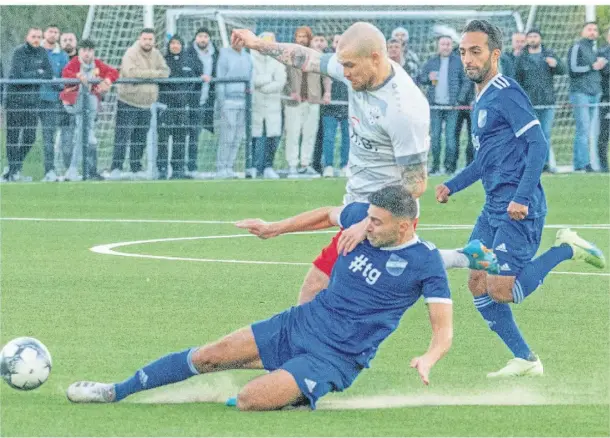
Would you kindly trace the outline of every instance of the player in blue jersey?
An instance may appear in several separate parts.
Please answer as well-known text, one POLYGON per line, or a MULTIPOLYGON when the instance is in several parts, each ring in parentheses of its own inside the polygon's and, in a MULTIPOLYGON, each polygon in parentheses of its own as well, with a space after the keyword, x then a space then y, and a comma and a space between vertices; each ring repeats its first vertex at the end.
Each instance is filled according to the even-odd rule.
POLYGON ((605 263, 603 255, 596 247, 568 229, 558 230, 555 246, 537 258, 533 259, 539 247, 547 209, 545 196, 540 180, 548 145, 529 99, 519 85, 512 79, 498 73, 498 62, 502 47, 502 34, 498 28, 483 20, 473 20, 465 27, 459 49, 466 74, 475 83, 477 94, 472 114, 472 134, 476 159, 460 173, 435 189, 437 200, 442 202, 481 179, 486 195, 485 205, 474 227, 470 240, 477 239, 496 253, 499 270, 495 273, 470 270, 469 287, 474 297, 474 304, 493 331, 495 331, 515 356, 504 368, 487 376, 492 377, 540 375, 544 372, 541 361, 530 349, 517 327, 508 303, 520 303, 535 290, 554 267, 567 259, 581 259, 601 269, 605 263))
POLYGON ((254 379, 243 388, 237 398, 237 408, 244 410, 272 410, 304 402, 315 408, 317 399, 332 391, 341 391, 349 387, 363 369, 368 367, 380 344, 396 329, 403 314, 422 296, 427 304, 432 328, 432 340, 427 352, 411 361, 424 384, 428 384, 431 367, 449 350, 452 340, 452 305, 447 277, 440 253, 433 244, 420 240, 415 233, 413 225, 417 215, 416 201, 403 186, 388 186, 370 194, 370 203, 352 203, 342 207, 317 209, 280 222, 287 232, 294 223, 311 230, 335 226, 347 227, 368 218, 367 238, 347 255, 340 255, 333 269, 328 288, 317 294, 313 300, 236 331, 213 343, 164 356, 139 370, 131 377, 117 385, 80 381, 69 386, 66 397, 73 402, 90 403, 117 402, 137 392, 181 381, 198 374, 234 369, 265 369, 271 372, 254 379))

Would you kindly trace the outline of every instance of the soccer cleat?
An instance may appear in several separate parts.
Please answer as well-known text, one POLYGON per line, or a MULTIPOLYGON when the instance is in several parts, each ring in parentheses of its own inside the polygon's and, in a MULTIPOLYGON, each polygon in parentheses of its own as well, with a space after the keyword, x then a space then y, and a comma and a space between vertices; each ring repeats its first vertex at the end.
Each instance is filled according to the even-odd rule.
POLYGON ((323 171, 323 177, 326 178, 330 177, 334 177, 334 168, 331 166, 326 166, 323 171))
POLYGON ((491 274, 499 274, 500 268, 495 253, 482 244, 480 240, 472 240, 463 248, 457 251, 467 256, 469 263, 469 268, 473 270, 484 270, 491 274))
POLYGON ((498 371, 489 373, 487 374, 487 378, 491 379, 512 377, 533 376, 539 376, 543 375, 543 366, 539 358, 537 356, 535 361, 530 361, 519 358, 514 358, 508 361, 507 365, 498 371))
POLYGON ((94 382, 82 381, 74 383, 67 388, 66 395, 69 400, 74 403, 111 403, 115 401, 115 392, 113 384, 109 384, 94 382))
POLYGON ((599 250, 596 246, 580 237, 577 233, 569 229, 566 228, 558 230, 556 237, 555 246, 559 246, 562 244, 567 244, 571 246, 573 251, 573 260, 582 260, 591 265, 601 269, 605 267, 605 258, 601 250, 599 250))
POLYGON ((236 407, 237 403, 237 397, 231 397, 226 400, 225 405, 228 407, 236 407))

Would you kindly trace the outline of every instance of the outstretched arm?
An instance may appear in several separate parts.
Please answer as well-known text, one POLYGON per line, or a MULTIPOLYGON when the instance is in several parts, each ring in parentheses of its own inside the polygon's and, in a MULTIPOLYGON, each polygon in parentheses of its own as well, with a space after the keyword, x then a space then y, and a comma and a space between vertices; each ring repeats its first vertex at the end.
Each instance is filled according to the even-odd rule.
POLYGON ((430 345, 427 352, 423 355, 412 359, 411 363, 411 367, 417 369, 421 379, 425 385, 429 385, 429 374, 431 369, 450 349, 452 342, 453 334, 452 311, 452 303, 435 302, 428 304, 428 308, 432 330, 432 337, 430 345))
POLYGON ((257 37, 254 33, 247 29, 237 29, 232 32, 231 39, 232 43, 241 42, 248 48, 255 50, 263 54, 271 57, 286 65, 299 69, 305 72, 321 73, 321 59, 322 53, 298 44, 270 42, 257 37))
POLYGON ((317 209, 302 213, 292 217, 275 222, 267 222, 260 219, 247 219, 240 221, 235 224, 238 228, 246 229, 251 233, 263 239, 271 238, 287 233, 318 230, 321 229, 330 228, 339 224, 339 217, 343 207, 323 207, 317 209))

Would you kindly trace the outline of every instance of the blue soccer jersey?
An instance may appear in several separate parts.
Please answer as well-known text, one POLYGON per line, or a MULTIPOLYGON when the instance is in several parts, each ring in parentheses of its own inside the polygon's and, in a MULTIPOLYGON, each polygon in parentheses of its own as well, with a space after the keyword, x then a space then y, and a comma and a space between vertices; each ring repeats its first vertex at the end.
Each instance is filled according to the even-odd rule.
MULTIPOLYGON (((451 303, 449 285, 443 262, 439 252, 433 244, 421 240, 416 236, 410 241, 398 247, 375 248, 366 239, 346 256, 340 255, 333 269, 328 288, 319 293, 313 301, 302 306, 302 314, 297 323, 299 335, 309 339, 313 350, 318 350, 313 344, 319 342, 342 354, 358 357, 358 362, 363 366, 367 366, 381 342, 396 329, 403 314, 422 296, 427 303, 451 303)), ((365 203, 351 203, 344 208, 340 218, 341 226, 346 228, 366 218, 369 204, 365 203)))
POLYGON ((520 86, 511 78, 497 74, 477 96, 471 115, 472 121, 472 137, 475 150, 475 164, 486 193, 486 201, 485 210, 492 215, 506 215, 508 205, 512 200, 529 206, 528 218, 545 217, 547 209, 545 195, 538 176, 532 187, 533 191, 526 193, 518 193, 518 187, 524 176, 529 144, 524 137, 525 133, 534 128, 539 129, 539 123, 530 100, 520 86))

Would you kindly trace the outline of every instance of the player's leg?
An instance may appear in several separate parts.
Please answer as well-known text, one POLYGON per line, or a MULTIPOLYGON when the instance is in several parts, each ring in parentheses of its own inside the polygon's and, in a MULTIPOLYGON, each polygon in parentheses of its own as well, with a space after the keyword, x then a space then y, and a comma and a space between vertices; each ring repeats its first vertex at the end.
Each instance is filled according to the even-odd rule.
POLYGON ((115 384, 105 384, 94 382, 78 382, 70 386, 67 391, 68 399, 74 402, 80 402, 89 403, 94 402, 103 403, 120 401, 128 396, 138 392, 182 381, 198 374, 234 369, 260 368, 259 354, 256 342, 251 327, 245 327, 230 334, 217 341, 198 348, 192 348, 166 355, 137 370, 134 375, 122 382, 115 384))
POLYGON ((537 258, 533 258, 539 246, 544 225, 544 218, 539 218, 530 220, 518 221, 505 220, 496 237, 494 244, 500 267, 500 275, 490 276, 488 283, 491 296, 495 301, 520 303, 537 289, 542 283, 551 270, 564 261, 572 259, 581 260, 596 267, 601 268, 605 267, 605 259, 602 252, 594 245, 578 236, 575 232, 568 229, 562 229, 558 231, 555 245, 537 258))
POLYGON ((333 267, 337 260, 338 256, 337 245, 342 232, 340 230, 332 239, 329 245, 325 247, 314 261, 312 266, 307 273, 299 293, 298 302, 299 305, 313 300, 317 294, 328 286, 329 280, 333 267))
POLYGON ((275 410, 287 406, 302 403, 305 398, 294 377, 287 370, 279 369, 267 374, 256 378, 248 383, 239 393, 236 400, 236 406, 239 410, 248 411, 275 410))
MULTIPOLYGON (((488 292, 488 282, 490 277, 485 271, 477 271, 471 270, 468 284, 469 288, 473 295, 473 301, 475 306, 491 330, 496 333, 513 354, 516 358, 520 358, 525 360, 535 358, 528 345, 524 339, 514 319, 511 308, 508 304, 493 301, 488 292)), ((491 246, 494 241, 496 230, 490 223, 489 217, 484 211, 478 218, 472 233, 470 240, 479 240, 485 245, 491 246)))

